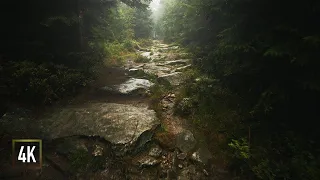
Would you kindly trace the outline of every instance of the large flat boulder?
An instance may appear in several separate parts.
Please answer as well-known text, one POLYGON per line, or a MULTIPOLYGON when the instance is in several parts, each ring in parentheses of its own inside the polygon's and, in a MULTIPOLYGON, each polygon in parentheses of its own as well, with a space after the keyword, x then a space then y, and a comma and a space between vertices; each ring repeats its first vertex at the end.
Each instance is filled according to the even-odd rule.
POLYGON ((187 153, 191 152, 195 147, 197 143, 197 142, 193 135, 191 131, 187 130, 185 130, 183 131, 177 135, 176 142, 176 147, 180 149, 182 152, 187 153))
POLYGON ((167 61, 163 64, 166 65, 186 65, 190 64, 191 60, 189 59, 181 59, 179 60, 175 60, 167 61))
POLYGON ((176 68, 175 71, 176 72, 181 72, 191 68, 191 66, 193 65, 189 64, 188 65, 176 68))
POLYGON ((131 94, 137 91, 142 90, 147 90, 152 86, 155 84, 149 81, 150 80, 134 78, 131 78, 129 79, 123 83, 118 85, 111 86, 107 86, 100 88, 103 90, 110 91, 115 93, 124 94, 131 94))
POLYGON ((172 69, 168 67, 160 66, 158 64, 154 63, 148 63, 147 65, 146 63, 142 70, 146 73, 149 74, 153 74, 158 76, 162 76, 167 74, 171 72, 172 69))
POLYGON ((211 152, 209 151, 207 147, 200 147, 199 149, 192 154, 191 159, 197 162, 199 162, 205 164, 212 158, 211 152))
POLYGON ((142 90, 147 90, 152 86, 155 84, 146 79, 143 79, 131 78, 129 79, 123 83, 118 85, 111 86, 107 86, 100 88, 103 90, 109 91, 122 94, 130 94, 137 91, 142 90))
POLYGON ((77 135, 90 136, 99 136, 109 141, 114 144, 126 144, 135 142, 142 133, 153 128, 160 123, 156 116, 156 112, 145 107, 137 107, 130 105, 110 103, 94 103, 84 106, 86 107, 68 108, 64 108, 53 113, 48 117, 41 120, 41 123, 45 136, 53 139, 61 137, 77 135))
POLYGON ((168 81, 171 85, 176 86, 180 85, 184 80, 184 76, 183 73, 179 72, 176 72, 172 73, 159 76, 160 81, 161 80, 165 80, 168 81))
POLYGON ((154 85, 153 83, 148 80, 144 79, 140 79, 132 78, 130 79, 124 83, 121 84, 117 86, 116 87, 118 91, 124 94, 127 94, 132 92, 136 90, 142 89, 146 90, 150 88, 150 87, 154 85))

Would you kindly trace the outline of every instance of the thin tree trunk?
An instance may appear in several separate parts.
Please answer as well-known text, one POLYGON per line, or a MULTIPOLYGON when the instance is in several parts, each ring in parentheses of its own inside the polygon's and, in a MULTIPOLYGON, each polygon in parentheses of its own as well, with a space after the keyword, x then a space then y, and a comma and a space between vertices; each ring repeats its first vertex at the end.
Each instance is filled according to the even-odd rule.
POLYGON ((80 13, 81 11, 79 3, 79 0, 75 0, 76 12, 78 19, 78 50, 81 51, 83 50, 83 38, 82 27, 81 22, 82 24, 82 18, 80 13))

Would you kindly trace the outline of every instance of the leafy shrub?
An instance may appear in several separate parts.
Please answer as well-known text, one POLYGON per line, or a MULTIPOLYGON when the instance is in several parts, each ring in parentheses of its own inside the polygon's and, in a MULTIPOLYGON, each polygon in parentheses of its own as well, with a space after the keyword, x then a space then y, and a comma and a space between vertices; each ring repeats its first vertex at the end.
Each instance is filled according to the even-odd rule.
POLYGON ((86 77, 82 71, 74 69, 70 69, 63 65, 45 64, 38 64, 31 61, 23 61, 19 62, 14 62, 9 64, 7 75, 9 76, 7 80, 7 85, 10 90, 11 94, 15 100, 38 104, 49 104, 56 100, 71 94, 75 93, 77 89, 86 85, 89 79, 86 77))
POLYGON ((248 170, 250 170, 249 166, 249 162, 248 162, 251 156, 248 143, 246 140, 246 139, 243 138, 239 140, 232 139, 230 143, 228 144, 231 149, 231 154, 232 160, 230 164, 232 170, 243 175, 243 174, 248 172, 248 170))
MULTIPOLYGON (((319 134, 317 123, 319 116, 318 110, 320 99, 320 88, 319 58, 320 54, 319 27, 312 19, 317 19, 320 11, 319 2, 309 1, 302 3, 298 1, 273 1, 268 0, 256 1, 241 1, 215 2, 208 0, 180 1, 165 1, 163 20, 161 26, 165 40, 177 40, 188 47, 200 59, 194 62, 201 71, 199 82, 189 82, 185 92, 185 97, 191 97, 199 102, 198 108, 194 109, 194 116, 204 124, 212 123, 212 130, 224 128, 228 134, 228 139, 238 139, 247 135, 247 128, 251 127, 253 138, 250 145, 250 158, 233 157, 230 163, 235 165, 233 170, 244 179, 319 179, 319 144, 319 134), (218 79, 219 83, 211 81, 218 79), (237 171, 241 166, 242 172, 237 171), (207 81, 205 76, 209 77, 207 81)), ((239 153, 245 144, 240 141, 232 141, 230 154, 239 153)))
POLYGON ((140 46, 143 47, 148 47, 152 45, 153 43, 151 39, 138 39, 137 41, 140 46))
POLYGON ((115 42, 111 43, 105 43, 105 48, 106 56, 109 57, 113 57, 121 55, 122 52, 126 50, 125 49, 123 45, 124 44, 122 44, 118 42, 115 42))
MULTIPOLYGON (((127 59, 125 58, 130 58, 132 55, 136 45, 134 41, 130 40, 127 40, 121 43, 120 42, 104 43, 104 50, 103 50, 105 53, 106 63, 109 65, 116 65, 123 64, 125 59, 126 61, 127 59)), ((144 62, 149 62, 147 60, 142 58, 144 57, 136 56, 135 59, 138 59, 144 62)))
POLYGON ((186 97, 184 98, 175 104, 175 113, 181 115, 190 115, 192 112, 192 108, 193 110, 196 106, 194 100, 195 99, 188 98, 186 97))
POLYGON ((143 56, 139 54, 138 54, 135 59, 135 62, 140 63, 146 63, 150 61, 150 58, 143 56))
POLYGON ((132 52, 135 51, 135 42, 131 40, 126 39, 123 43, 123 47, 128 51, 132 52))
POLYGON ((91 158, 89 153, 86 150, 82 149, 77 149, 77 150, 70 154, 68 158, 70 159, 71 163, 71 167, 73 171, 85 171, 88 167, 91 158))

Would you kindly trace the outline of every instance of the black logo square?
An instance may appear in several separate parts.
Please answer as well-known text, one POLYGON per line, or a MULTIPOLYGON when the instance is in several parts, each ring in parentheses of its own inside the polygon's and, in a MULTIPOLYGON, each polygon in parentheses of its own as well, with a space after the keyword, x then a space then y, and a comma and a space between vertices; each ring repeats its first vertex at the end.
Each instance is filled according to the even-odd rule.
POLYGON ((42 167, 42 140, 38 139, 13 139, 12 142, 12 156, 13 166, 16 167, 23 166, 29 169, 38 169, 42 167))

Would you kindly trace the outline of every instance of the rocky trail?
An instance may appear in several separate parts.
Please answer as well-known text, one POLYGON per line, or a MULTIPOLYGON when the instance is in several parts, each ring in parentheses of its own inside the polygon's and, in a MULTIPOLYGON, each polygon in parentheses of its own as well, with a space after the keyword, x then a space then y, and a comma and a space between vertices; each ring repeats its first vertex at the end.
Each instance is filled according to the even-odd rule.
POLYGON ((5 130, 1 138, 1 152, 0 179, 119 179, 137 180, 166 179, 190 180, 195 179, 221 179, 224 173, 222 170, 217 170, 211 162, 213 156, 204 142, 197 138, 193 128, 187 121, 174 115, 173 110, 179 88, 183 84, 185 75, 184 71, 191 66, 191 59, 186 58, 187 54, 181 52, 179 46, 170 46, 155 40, 152 46, 137 53, 149 58, 149 62, 139 63, 129 60, 121 67, 107 68, 101 73, 100 77, 89 89, 82 93, 66 106, 53 108, 34 118, 26 109, 16 109, 3 115, 0 120, 1 125, 5 130), (10 143, 12 138, 35 138, 43 140, 43 169, 26 171, 11 168, 11 160, 9 155, 11 151, 10 143), (151 100, 152 92, 158 83, 170 86, 171 90, 162 96, 158 104, 160 108, 154 109, 151 100))

